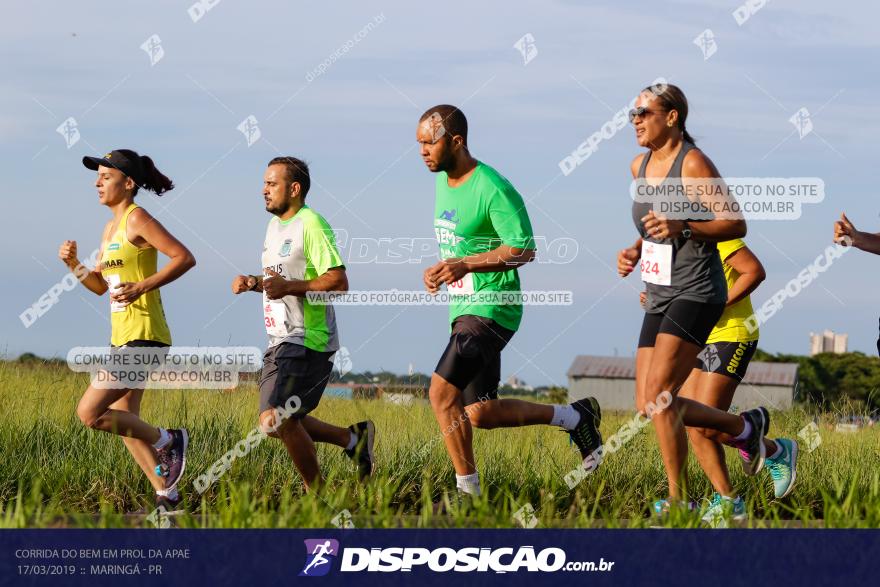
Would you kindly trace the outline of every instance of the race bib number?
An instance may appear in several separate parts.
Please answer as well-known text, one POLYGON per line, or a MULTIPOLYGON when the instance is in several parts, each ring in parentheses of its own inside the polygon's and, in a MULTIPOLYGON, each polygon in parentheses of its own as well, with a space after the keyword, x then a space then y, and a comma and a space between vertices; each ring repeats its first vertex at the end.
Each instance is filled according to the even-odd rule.
POLYGON ((264 320, 267 333, 271 336, 287 336, 287 330, 285 326, 286 310, 286 305, 280 301, 273 301, 264 299, 264 320))
POLYGON ((672 252, 672 245, 643 241, 640 265, 642 281, 663 286, 667 286, 671 285, 672 252))
POLYGON ((447 289, 450 294, 457 295, 469 295, 474 293, 473 277, 473 273, 469 273, 460 279, 450 284, 447 284, 447 289))
MULTIPOLYGON (((112 274, 107 276, 105 280, 107 283, 111 293, 120 285, 121 281, 119 274, 112 274)), ((111 312, 123 312, 126 310, 127 304, 111 300, 110 304, 111 312)))

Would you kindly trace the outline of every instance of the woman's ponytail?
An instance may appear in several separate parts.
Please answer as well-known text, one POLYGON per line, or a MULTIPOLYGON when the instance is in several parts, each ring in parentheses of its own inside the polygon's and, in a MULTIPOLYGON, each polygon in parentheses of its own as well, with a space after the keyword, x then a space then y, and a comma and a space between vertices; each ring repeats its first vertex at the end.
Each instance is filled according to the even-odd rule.
POLYGON ((150 157, 142 154, 140 161, 144 171, 143 187, 153 192, 159 196, 168 191, 173 189, 174 185, 172 181, 158 170, 150 157))
POLYGON ((682 124, 681 130, 683 135, 684 140, 693 144, 696 142, 689 133, 684 127, 682 124))

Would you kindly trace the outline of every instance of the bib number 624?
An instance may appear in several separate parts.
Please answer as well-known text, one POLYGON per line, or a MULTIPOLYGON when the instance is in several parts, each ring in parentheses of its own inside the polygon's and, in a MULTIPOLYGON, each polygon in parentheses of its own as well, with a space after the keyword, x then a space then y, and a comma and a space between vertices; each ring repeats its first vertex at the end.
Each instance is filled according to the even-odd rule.
POLYGON ((644 259, 640 261, 640 269, 643 274, 653 274, 659 276, 660 272, 659 265, 656 261, 652 262, 652 261, 644 259))

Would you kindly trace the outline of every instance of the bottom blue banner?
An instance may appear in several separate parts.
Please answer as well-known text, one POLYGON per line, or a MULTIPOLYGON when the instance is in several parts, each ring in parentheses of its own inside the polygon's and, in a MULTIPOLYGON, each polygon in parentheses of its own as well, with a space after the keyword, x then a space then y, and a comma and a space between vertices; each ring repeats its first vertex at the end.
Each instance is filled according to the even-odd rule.
POLYGON ((281 581, 320 585, 392 585, 403 584, 438 585, 453 580, 466 584, 551 585, 676 585, 719 580, 725 585, 791 584, 799 587, 877 581, 880 530, 329 530, 325 529, 265 530, 4 530, 0 531, 0 584, 81 585, 122 584, 205 585, 277 584, 281 581))

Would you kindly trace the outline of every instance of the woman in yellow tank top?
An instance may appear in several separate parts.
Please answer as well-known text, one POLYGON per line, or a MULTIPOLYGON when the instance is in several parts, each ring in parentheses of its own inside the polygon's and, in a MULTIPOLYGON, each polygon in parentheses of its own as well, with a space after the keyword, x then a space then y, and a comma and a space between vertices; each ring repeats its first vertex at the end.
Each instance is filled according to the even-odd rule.
MULTIPOLYGON (((83 286, 99 296, 110 291, 111 345, 115 348, 151 347, 166 348, 171 345, 171 336, 164 314, 159 288, 175 280, 195 265, 194 256, 156 220, 133 200, 141 187, 160 195, 173 188, 173 183, 157 169, 150 158, 129 150, 115 150, 102 157, 83 157, 83 165, 97 172, 96 184, 99 203, 111 209, 112 218, 106 225, 102 236, 98 267, 93 270, 84 269, 78 258, 76 241, 68 240, 60 246, 59 256, 76 275, 85 275, 80 280, 83 286), (157 250, 170 258, 162 270, 157 270, 157 250)), ((140 420, 139 412, 144 389, 96 387, 94 382, 85 391, 77 407, 77 413, 82 423, 90 428, 120 435, 132 456, 147 476, 157 493, 157 507, 176 511, 180 502, 176 487, 184 469, 188 437, 187 430, 158 428, 140 420)))

